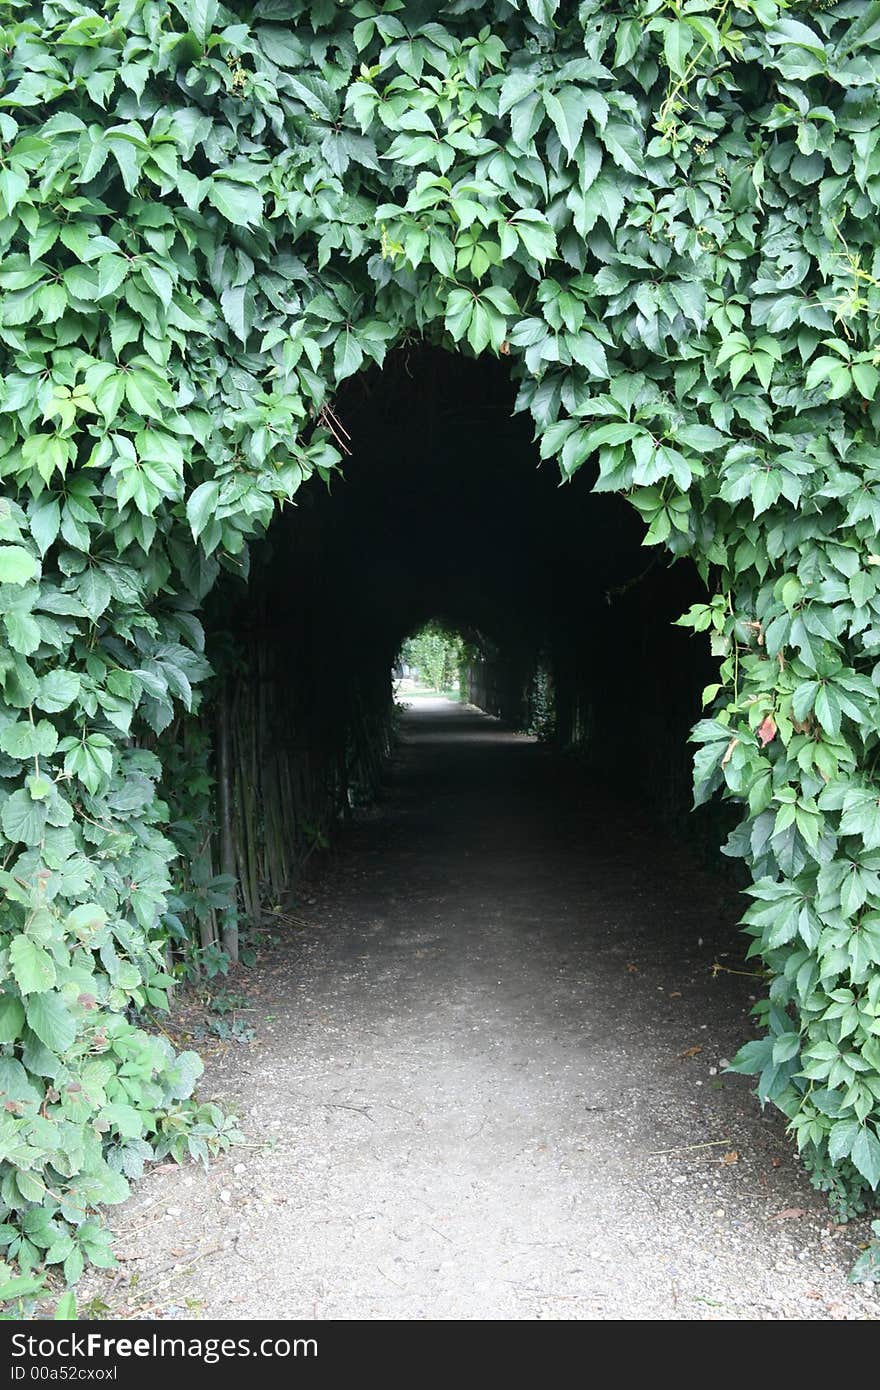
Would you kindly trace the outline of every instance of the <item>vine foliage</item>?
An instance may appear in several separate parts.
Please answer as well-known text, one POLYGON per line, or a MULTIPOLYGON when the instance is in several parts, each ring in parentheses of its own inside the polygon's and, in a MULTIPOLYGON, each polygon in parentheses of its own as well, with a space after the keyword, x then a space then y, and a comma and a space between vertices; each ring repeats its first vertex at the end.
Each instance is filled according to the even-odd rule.
POLYGON ((86 1259, 111 1259, 93 1208, 120 1200, 150 1155, 226 1142, 225 1130, 187 1103, 201 1064, 135 1024, 133 1011, 163 1007, 168 985, 161 950, 175 854, 154 746, 181 708, 197 711, 207 666, 198 611, 222 567, 245 574, 249 544, 313 474, 327 478, 340 462, 330 426, 335 388, 407 335, 507 358, 545 459, 558 459, 564 480, 586 467, 595 489, 623 493, 644 519, 646 543, 695 558, 708 593, 687 621, 710 632, 722 669, 695 737, 697 800, 721 790, 745 812, 727 847, 755 876, 745 925, 771 977, 760 1040, 746 1044, 734 1065, 757 1074, 760 1097, 782 1108, 817 1179, 857 1197, 880 1184, 880 734, 880 466, 877 391, 880 5, 859 0, 806 5, 763 0, 481 0, 219 3, 215 0, 4 1, 0 42, 0 327, 4 365, 0 412, 0 600, 0 827, 4 903, 0 936, 1 1237, 19 1266, 58 1265, 74 1280, 86 1259))

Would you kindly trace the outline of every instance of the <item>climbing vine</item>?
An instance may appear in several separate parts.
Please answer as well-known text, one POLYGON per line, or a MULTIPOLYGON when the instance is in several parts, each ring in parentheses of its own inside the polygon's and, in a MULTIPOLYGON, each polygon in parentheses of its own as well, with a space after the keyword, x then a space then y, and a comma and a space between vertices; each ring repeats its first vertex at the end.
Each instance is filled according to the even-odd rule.
POLYGON ((327 478, 339 463, 331 405, 338 385, 408 335, 507 359, 546 459, 558 459, 565 480, 586 468, 596 490, 622 492, 644 520, 646 542, 695 559, 708 591, 688 620, 711 633, 722 669, 695 737, 697 800, 721 790, 745 811, 728 847, 755 875, 745 925, 771 977, 762 1037, 743 1048, 735 1066, 759 1073, 759 1095, 782 1109, 817 1180, 857 1198, 880 1183, 880 790, 877 779, 880 628, 878 405, 879 4, 856 0, 810 5, 762 0, 480 0, 218 4, 216 0, 4 1, 0 32, 0 476, 2 891, 0 1058, 3 1241, 21 1266, 58 1265, 74 1280, 85 1259, 110 1259, 94 1206, 120 1200, 151 1153, 227 1142, 226 1131, 185 1105, 201 1065, 133 1022, 135 1011, 163 1006, 168 985, 162 953, 174 856, 156 746, 208 673, 198 612, 222 569, 246 574, 249 544, 313 474, 327 478))

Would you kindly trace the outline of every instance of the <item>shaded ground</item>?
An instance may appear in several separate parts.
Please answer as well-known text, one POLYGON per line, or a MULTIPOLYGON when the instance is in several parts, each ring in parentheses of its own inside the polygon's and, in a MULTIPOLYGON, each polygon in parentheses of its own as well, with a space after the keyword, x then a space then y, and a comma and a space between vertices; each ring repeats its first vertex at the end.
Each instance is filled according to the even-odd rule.
POLYGON ((100 1316, 370 1319, 754 1319, 875 1317, 880 1300, 844 1277, 864 1228, 837 1229, 794 1161, 779 1116, 761 1113, 745 1079, 719 1076, 721 1063, 749 1033, 750 978, 712 970, 716 961, 740 969, 741 940, 730 929, 738 905, 671 840, 664 841, 632 808, 592 804, 578 775, 529 740, 505 733, 494 720, 439 700, 421 703, 407 716, 405 741, 382 813, 349 833, 340 870, 303 911, 309 920, 243 978, 258 1039, 212 1061, 202 1092, 236 1104, 250 1144, 204 1174, 196 1167, 156 1169, 113 1217, 122 1259, 119 1273, 90 1275, 83 1299, 100 1316))

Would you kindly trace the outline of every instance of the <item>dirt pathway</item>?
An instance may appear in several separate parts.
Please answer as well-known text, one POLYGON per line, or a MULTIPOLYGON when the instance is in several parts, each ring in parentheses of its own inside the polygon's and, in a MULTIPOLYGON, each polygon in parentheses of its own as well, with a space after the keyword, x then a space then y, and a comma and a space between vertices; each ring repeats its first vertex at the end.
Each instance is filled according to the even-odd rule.
POLYGON ((236 1104, 250 1143, 204 1174, 196 1167, 152 1172, 113 1219, 123 1260, 118 1274, 90 1275, 83 1296, 99 1316, 367 1319, 561 1319, 874 1318, 880 1302, 870 1290, 848 1287, 845 1276, 863 1228, 836 1229, 792 1157, 779 1116, 760 1112, 745 1079, 719 1075, 720 1064, 748 1034, 749 979, 711 971, 717 959, 737 967, 742 941, 729 930, 739 906, 671 841, 663 843, 633 809, 592 804, 579 776, 529 740, 504 733, 493 719, 434 701, 412 711, 383 813, 349 833, 340 870, 303 911, 309 922, 245 976, 258 1040, 229 1048, 211 1067, 201 1092, 236 1104))

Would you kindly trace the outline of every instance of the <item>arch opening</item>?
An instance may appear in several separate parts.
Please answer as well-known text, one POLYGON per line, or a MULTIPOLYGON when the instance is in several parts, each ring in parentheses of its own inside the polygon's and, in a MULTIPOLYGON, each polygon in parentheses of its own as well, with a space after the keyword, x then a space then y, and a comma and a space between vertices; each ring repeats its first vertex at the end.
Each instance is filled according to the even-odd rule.
POLYGON ((715 848, 726 819, 718 805, 693 822, 688 732, 700 712, 700 694, 716 670, 707 642, 674 626, 675 619, 706 592, 691 562, 644 545, 644 527, 620 497, 593 494, 587 469, 563 486, 554 468, 540 465, 529 422, 516 411, 516 391, 503 360, 471 359, 412 342, 391 354, 385 366, 353 377, 334 403, 334 419, 349 456, 328 487, 314 481, 272 524, 265 541, 253 548, 250 578, 224 578, 209 602, 208 654, 220 673, 218 737, 229 745, 217 761, 233 828, 219 832, 214 864, 240 880, 242 919, 258 921, 262 904, 295 885, 300 861, 315 866, 341 822, 375 796, 394 740, 394 679, 406 642, 428 626, 459 640, 458 697, 550 747, 574 755, 596 798, 625 796, 715 848))

